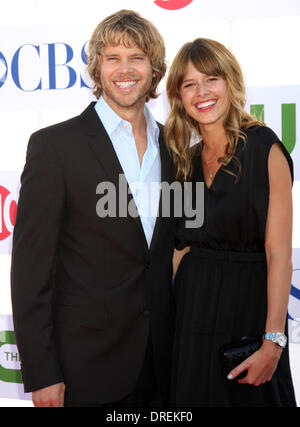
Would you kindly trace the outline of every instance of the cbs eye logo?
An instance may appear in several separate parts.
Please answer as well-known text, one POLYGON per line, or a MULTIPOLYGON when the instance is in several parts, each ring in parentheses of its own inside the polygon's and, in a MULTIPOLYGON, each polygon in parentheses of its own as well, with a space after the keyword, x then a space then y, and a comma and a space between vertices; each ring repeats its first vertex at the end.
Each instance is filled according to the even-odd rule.
POLYGON ((171 10, 176 10, 181 9, 189 5, 194 0, 155 0, 154 3, 160 7, 164 9, 171 10))
POLYGON ((3 54, 0 51, 0 88, 2 87, 6 80, 8 72, 8 68, 6 60, 3 54))

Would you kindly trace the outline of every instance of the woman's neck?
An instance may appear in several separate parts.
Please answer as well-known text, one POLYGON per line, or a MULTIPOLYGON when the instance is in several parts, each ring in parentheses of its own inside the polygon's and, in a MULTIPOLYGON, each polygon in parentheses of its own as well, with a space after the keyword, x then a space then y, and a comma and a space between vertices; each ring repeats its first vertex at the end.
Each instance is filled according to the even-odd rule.
POLYGON ((226 144, 227 142, 227 138, 225 130, 223 126, 221 127, 217 127, 201 126, 200 129, 201 134, 203 141, 205 145, 209 151, 213 151, 217 150, 220 146, 226 144))

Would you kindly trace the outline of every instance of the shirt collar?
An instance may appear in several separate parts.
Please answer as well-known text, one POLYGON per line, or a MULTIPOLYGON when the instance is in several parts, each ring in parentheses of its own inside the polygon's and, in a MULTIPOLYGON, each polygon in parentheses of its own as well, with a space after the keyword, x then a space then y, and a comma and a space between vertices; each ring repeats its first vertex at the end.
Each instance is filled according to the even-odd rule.
POLYGON ((145 104, 144 110, 144 114, 146 119, 147 125, 147 129, 150 134, 151 139, 155 144, 158 148, 159 142, 158 143, 159 138, 159 135, 160 131, 156 121, 153 116, 148 106, 145 104))
MULTIPOLYGON (((98 115, 101 120, 104 127, 109 136, 113 135, 112 134, 117 128, 124 120, 114 111, 104 99, 102 95, 95 105, 95 109, 98 115)), ((147 130, 150 134, 151 140, 158 146, 159 133, 160 131, 158 126, 148 106, 146 104, 144 108, 144 113, 147 124, 147 130)))
POLYGON ((105 129, 109 136, 113 133, 120 123, 123 121, 121 117, 119 117, 117 113, 112 109, 102 96, 101 96, 97 102, 95 106, 95 109, 105 129))

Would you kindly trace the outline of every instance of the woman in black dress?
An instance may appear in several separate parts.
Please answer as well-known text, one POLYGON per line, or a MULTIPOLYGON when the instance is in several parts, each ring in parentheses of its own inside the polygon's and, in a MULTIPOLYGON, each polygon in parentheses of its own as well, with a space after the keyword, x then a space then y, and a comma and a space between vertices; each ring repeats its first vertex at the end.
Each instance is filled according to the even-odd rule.
MULTIPOLYGON (((218 42, 206 39, 198 39, 183 46, 174 60, 168 77, 167 88, 171 109, 166 125, 166 141, 172 153, 177 170, 177 177, 179 181, 204 182, 204 225, 199 228, 188 228, 184 217, 179 223, 177 233, 179 250, 174 259, 182 258, 176 276, 174 287, 177 309, 173 372, 172 403, 177 406, 296 406, 289 362, 288 345, 285 346, 286 320, 292 270, 292 193, 293 165, 289 154, 272 130, 250 116, 245 110, 245 90, 243 78, 239 65, 231 52, 218 42), (228 378, 223 378, 219 358, 219 350, 222 345, 234 342, 244 336, 253 337, 262 336, 267 333, 259 350, 231 372, 228 378), (190 139, 196 136, 201 141, 190 149, 190 139), (248 374, 242 379, 235 379, 244 370, 248 374)), ((200 196, 194 191, 193 197, 200 196)))

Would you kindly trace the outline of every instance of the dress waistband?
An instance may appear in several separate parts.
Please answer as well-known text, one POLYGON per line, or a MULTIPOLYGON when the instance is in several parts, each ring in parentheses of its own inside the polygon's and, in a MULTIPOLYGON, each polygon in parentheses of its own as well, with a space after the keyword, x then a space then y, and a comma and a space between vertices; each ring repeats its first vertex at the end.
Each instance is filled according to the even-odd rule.
POLYGON ((230 251, 218 250, 203 248, 194 245, 191 246, 190 254, 194 256, 198 256, 202 258, 210 259, 214 259, 235 262, 233 261, 242 262, 251 262, 249 263, 258 262, 266 262, 266 256, 265 252, 240 252, 230 251))

